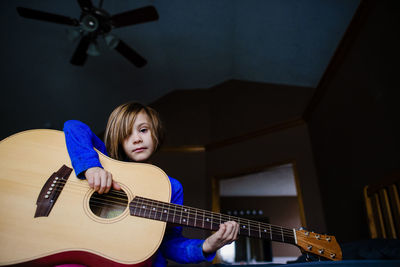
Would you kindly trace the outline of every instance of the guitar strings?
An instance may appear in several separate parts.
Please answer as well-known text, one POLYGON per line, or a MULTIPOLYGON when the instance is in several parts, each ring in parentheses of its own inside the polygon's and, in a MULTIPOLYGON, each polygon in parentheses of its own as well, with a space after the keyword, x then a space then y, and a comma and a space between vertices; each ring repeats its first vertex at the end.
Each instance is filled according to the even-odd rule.
MULTIPOLYGON (((180 217, 183 213, 188 214, 188 219, 196 220, 196 216, 203 214, 202 218, 210 217, 216 219, 220 219, 220 222, 232 220, 239 222, 241 221, 240 225, 252 227, 257 229, 263 226, 262 228, 265 229, 271 228, 277 232, 284 232, 289 233, 293 235, 293 230, 279 226, 276 226, 243 218, 211 212, 195 208, 185 206, 181 205, 167 203, 158 201, 156 202, 153 200, 140 197, 136 197, 145 200, 149 204, 158 203, 163 205, 164 204, 173 206, 179 210, 174 210, 175 214, 181 212, 180 217), (190 217, 190 215, 195 215, 194 217, 190 217), (197 211, 194 213, 190 210, 197 211), (184 211, 185 208, 188 211, 184 211)), ((155 212, 150 209, 146 209, 150 212, 155 212)), ((142 209, 142 207, 138 207, 142 209)))
MULTIPOLYGON (((253 228, 261 228, 279 233, 276 235, 281 235, 280 233, 285 233, 289 234, 293 237, 293 230, 288 228, 283 227, 270 224, 263 223, 242 218, 228 215, 221 214, 190 207, 164 202, 162 202, 144 198, 140 198, 147 201, 146 204, 163 204, 164 210, 167 205, 167 209, 170 213, 171 211, 170 205, 174 207, 173 211, 176 216, 176 209, 180 209, 182 214, 184 209, 188 210, 190 212, 184 212, 188 214, 188 219, 194 220, 198 214, 202 213, 204 218, 216 218, 220 220, 220 222, 225 221, 233 220, 239 223, 239 225, 252 227, 253 228), (243 221, 247 221, 244 224, 243 221), (195 213, 192 212, 195 211, 195 213)), ((95 203, 101 205, 96 207, 98 207, 106 205, 112 207, 112 203, 118 204, 120 206, 126 206, 126 198, 121 198, 112 196, 107 198, 109 199, 105 202, 103 198, 92 197, 91 199, 95 199, 95 203), (110 199, 115 199, 115 201, 108 200, 110 199)), ((83 185, 72 181, 69 182, 74 185, 79 185, 80 188, 87 190, 87 185, 83 185)), ((126 196, 125 194, 117 190, 112 190, 113 194, 118 196, 126 196)), ((65 179, 58 182, 61 184, 66 183, 65 179)), ((137 205, 135 208, 144 209, 138 206, 137 205)), ((63 188, 59 189, 55 189, 60 192, 63 188)), ((153 212, 150 209, 149 212, 153 212)))
MULTIPOLYGON (((198 211, 202 212, 204 217, 207 215, 215 218, 220 217, 220 221, 221 220, 223 219, 227 221, 236 219, 238 223, 239 222, 244 220, 248 222, 246 224, 242 223, 241 225, 247 225, 255 227, 260 227, 260 224, 264 225, 267 230, 274 228, 273 230, 278 232, 279 233, 284 231, 293 235, 293 230, 289 229, 279 226, 270 225, 270 224, 261 223, 254 221, 254 222, 246 219, 237 217, 224 215, 222 214, 214 213, 190 207, 186 207, 181 205, 177 205, 173 211, 176 213, 176 208, 180 209, 185 208, 189 210, 195 210, 196 212, 195 217, 198 211)), ((100 203, 103 205, 105 204, 109 206, 113 206, 105 202, 102 198, 98 198, 99 201, 96 201, 97 204, 100 203)), ((119 191, 115 190, 112 191, 117 195, 125 195, 119 191)), ((117 200, 123 200, 124 204, 120 206, 125 206, 125 199, 119 198, 114 198, 117 200)), ((86 191, 87 189, 87 185, 83 186, 81 183, 80 185, 81 188, 85 188, 86 191)), ((175 205, 177 204, 173 204, 164 202, 165 203, 162 204, 172 206, 170 205, 175 205)), ((79 183, 71 182, 69 183, 77 185, 79 183)), ((147 201, 153 201, 153 203, 157 203, 153 200, 147 199, 147 201)), ((189 213, 188 216, 193 215, 193 213, 189 213)), ((168 211, 169 211, 173 210, 168 207, 168 211)), ((122 204, 119 202, 115 202, 113 203, 122 204)), ((64 182, 65 184, 65 180, 61 180, 64 182)), ((92 199, 94 198, 96 197, 92 197, 92 199)), ((192 218, 193 220, 193 217, 189 217, 192 218)))
MULTIPOLYGON (((281 231, 273 228, 266 227, 262 227, 262 222, 256 225, 252 223, 253 227, 248 228, 244 229, 239 227, 239 234, 243 235, 246 233, 249 235, 255 236, 256 235, 278 239, 282 236, 285 237, 282 239, 293 239, 294 235, 293 231, 286 232, 283 227, 281 231), (245 231, 245 233, 242 232, 245 231)), ((203 217, 199 215, 198 217, 186 217, 182 218, 187 220, 186 226, 191 226, 203 228, 209 228, 204 226, 210 225, 210 230, 214 230, 218 229, 219 223, 211 221, 205 222, 203 217), (193 224, 189 224, 190 220, 192 220, 193 224), (198 225, 204 225, 201 227, 198 225)), ((139 208, 139 216, 141 216, 142 212, 144 217, 156 219, 158 216, 160 220, 161 219, 166 216, 161 212, 157 211, 153 211, 149 209, 143 211, 143 209, 139 206, 135 206, 139 208), (146 216, 146 211, 149 213, 146 216), (154 214, 154 216, 151 215, 154 214)), ((174 223, 178 223, 182 225, 186 225, 182 221, 181 216, 179 220, 175 219, 170 219, 170 221, 174 223)), ((238 221, 234 218, 230 218, 231 221, 238 221)), ((245 224, 246 226, 249 224, 245 224)))
MULTIPOLYGON (((190 219, 195 220, 198 215, 203 214, 204 219, 209 217, 219 219, 221 224, 223 220, 227 221, 232 220, 238 221, 240 225, 240 220, 242 220, 242 224, 241 225, 247 226, 255 228, 262 228, 268 231, 272 231, 272 229, 278 232, 282 232, 285 231, 291 234, 294 232, 290 229, 287 229, 283 227, 270 225, 271 224, 265 224, 258 222, 240 218, 239 217, 235 218, 234 216, 230 216, 217 213, 210 213, 210 212, 190 207, 186 207, 181 205, 175 205, 173 211, 175 215, 181 210, 181 217, 183 213, 183 209, 188 209, 187 218, 190 219), (247 221, 247 223, 243 222, 243 221, 247 221), (195 211, 196 213, 191 212, 195 211)), ((125 206, 125 199, 113 197, 113 196, 107 195, 107 200, 100 198, 93 197, 91 198, 99 201, 92 201, 99 205, 96 207, 100 207, 105 204, 112 207, 112 203, 116 204, 120 206, 125 206), (122 199, 122 203, 118 201, 122 199), (117 201, 112 201, 113 198, 117 201)), ((148 199, 144 199, 147 201, 147 204, 157 204, 158 207, 160 203, 165 211, 165 205, 168 205, 167 209, 170 213, 173 208, 169 208, 174 204, 164 202, 164 203, 159 202, 148 199)), ((113 190, 113 194, 118 195, 124 195, 119 191, 113 190)), ((139 208, 143 210, 142 207, 137 206, 134 208, 139 208)), ((150 209, 149 212, 153 212, 150 209)))

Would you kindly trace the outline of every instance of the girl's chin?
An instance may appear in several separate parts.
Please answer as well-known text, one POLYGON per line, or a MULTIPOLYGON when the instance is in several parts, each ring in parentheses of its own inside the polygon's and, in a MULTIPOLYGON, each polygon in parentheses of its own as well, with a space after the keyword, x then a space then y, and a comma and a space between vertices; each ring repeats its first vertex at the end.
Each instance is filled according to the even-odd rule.
POLYGON ((138 163, 143 162, 141 163, 147 162, 147 161, 149 157, 148 157, 145 155, 141 155, 139 156, 135 155, 134 157, 130 157, 131 160, 135 162, 140 162, 138 163))

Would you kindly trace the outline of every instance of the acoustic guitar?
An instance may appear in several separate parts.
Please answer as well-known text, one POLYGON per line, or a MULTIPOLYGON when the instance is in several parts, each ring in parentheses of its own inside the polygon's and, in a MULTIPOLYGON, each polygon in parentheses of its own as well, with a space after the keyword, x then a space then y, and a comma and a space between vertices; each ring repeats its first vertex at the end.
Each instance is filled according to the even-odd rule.
POLYGON ((0 265, 51 265, 63 262, 79 262, 93 266, 133 265, 142 263, 155 254, 163 238, 167 223, 216 231, 220 223, 231 220, 238 222, 240 229, 240 235, 286 243, 297 246, 304 251, 331 260, 341 260, 342 256, 341 250, 334 236, 322 235, 304 230, 287 228, 170 203, 171 190, 168 176, 159 168, 151 164, 122 162, 110 158, 98 152, 101 163, 121 185, 122 191, 114 190, 107 194, 97 194, 88 185, 86 181, 78 179, 72 168, 66 147, 64 133, 60 131, 39 129, 21 132, 2 140, 0 146, 0 265))

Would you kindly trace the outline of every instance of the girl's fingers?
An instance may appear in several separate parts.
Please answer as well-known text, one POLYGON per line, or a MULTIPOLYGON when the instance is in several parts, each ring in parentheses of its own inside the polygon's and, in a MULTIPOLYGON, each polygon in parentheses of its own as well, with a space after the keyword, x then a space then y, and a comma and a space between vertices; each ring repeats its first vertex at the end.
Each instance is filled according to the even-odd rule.
POLYGON ((107 172, 107 175, 105 188, 104 193, 108 193, 111 187, 112 183, 112 177, 111 173, 107 172))
POLYGON ((121 186, 119 185, 120 184, 115 181, 114 180, 112 185, 115 190, 121 190, 121 186))

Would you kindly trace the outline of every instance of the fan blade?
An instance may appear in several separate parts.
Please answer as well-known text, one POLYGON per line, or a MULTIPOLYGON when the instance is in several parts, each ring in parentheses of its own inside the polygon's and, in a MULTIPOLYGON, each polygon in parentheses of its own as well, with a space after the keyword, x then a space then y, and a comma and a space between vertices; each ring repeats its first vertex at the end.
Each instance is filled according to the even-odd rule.
POLYGON ((92 4, 91 0, 78 0, 78 3, 82 10, 87 11, 91 10, 93 8, 93 4, 92 4))
POLYGON ((117 28, 120 27, 147 22, 150 21, 158 20, 159 16, 154 6, 149 6, 141 8, 117 14, 112 16, 111 19, 112 25, 117 28))
POLYGON ((39 20, 56 23, 60 24, 64 24, 68 25, 77 26, 79 25, 79 21, 75 19, 60 15, 45 12, 23 7, 17 7, 17 11, 19 15, 26 18, 39 20))
POLYGON ((147 61, 125 43, 121 40, 119 40, 119 42, 115 49, 116 50, 123 56, 131 62, 137 67, 142 67, 147 64, 147 61))
POLYGON ((81 38, 81 39, 70 61, 71 64, 80 66, 84 65, 85 62, 87 58, 87 51, 90 44, 91 40, 92 39, 90 35, 86 35, 81 38))

